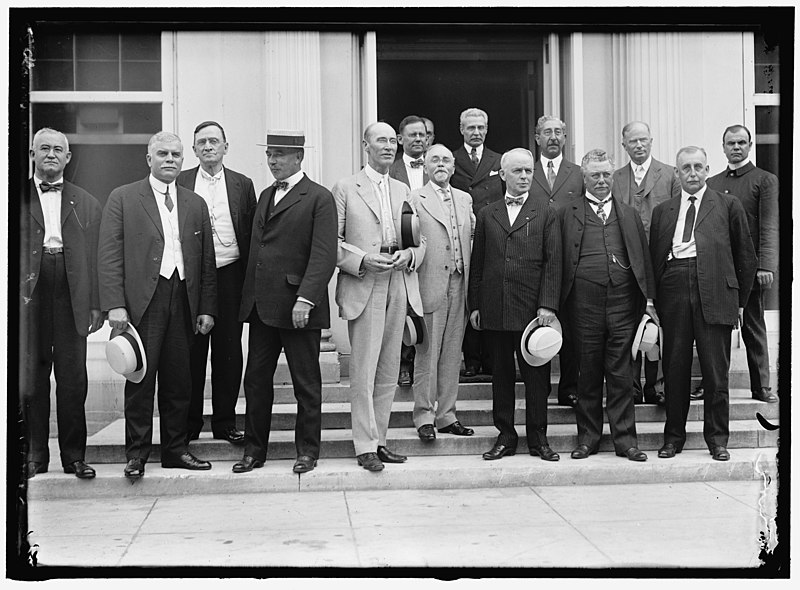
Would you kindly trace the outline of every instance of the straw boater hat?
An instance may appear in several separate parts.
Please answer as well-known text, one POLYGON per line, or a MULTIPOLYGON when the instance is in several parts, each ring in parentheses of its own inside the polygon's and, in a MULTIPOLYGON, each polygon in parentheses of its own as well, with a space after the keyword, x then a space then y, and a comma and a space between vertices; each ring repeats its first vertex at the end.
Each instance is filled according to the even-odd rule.
POLYGON ((659 356, 659 330, 655 323, 649 315, 645 314, 638 325, 632 345, 632 356, 635 360, 639 352, 645 353, 650 360, 658 360, 659 356))
POLYGON ((424 339, 425 325, 422 317, 407 315, 406 318, 402 341, 407 346, 412 346, 423 343, 424 339))
POLYGON ((527 325, 521 336, 521 350, 524 360, 531 366, 542 366, 551 360, 559 351, 562 345, 562 327, 557 318, 548 326, 541 326, 538 316, 527 325))
POLYGON ((420 236, 419 217, 408 202, 404 201, 402 205, 401 214, 401 248, 418 247, 420 243, 420 236))
POLYGON ((109 340, 106 345, 106 355, 108 363, 114 371, 122 375, 130 382, 138 383, 142 381, 147 371, 147 360, 143 344, 140 337, 132 324, 128 323, 126 330, 112 329, 109 340))
POLYGON ((313 147, 305 144, 305 140, 304 131, 300 130, 267 130, 265 143, 258 143, 259 146, 275 147, 294 148, 300 149, 304 148, 313 147))

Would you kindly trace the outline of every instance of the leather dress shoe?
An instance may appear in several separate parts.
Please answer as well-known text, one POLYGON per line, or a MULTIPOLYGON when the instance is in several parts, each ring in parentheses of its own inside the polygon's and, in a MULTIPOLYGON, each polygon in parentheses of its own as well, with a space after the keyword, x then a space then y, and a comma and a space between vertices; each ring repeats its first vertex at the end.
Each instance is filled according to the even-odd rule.
POLYGON ((436 436, 433 424, 424 424, 418 428, 418 434, 420 439, 427 442, 435 440, 436 436))
POLYGON ((681 453, 682 447, 678 447, 672 443, 666 443, 658 450, 658 458, 673 458, 677 454, 681 453))
POLYGON ((239 430, 234 426, 229 426, 221 432, 216 432, 212 435, 214 439, 219 439, 226 440, 236 446, 242 446, 245 442, 245 436, 243 432, 239 430))
POLYGON ((401 369, 399 373, 397 384, 400 386, 412 386, 413 382, 410 371, 407 369, 401 369))
POLYGON ((126 478, 133 479, 141 478, 145 472, 145 461, 141 458, 135 458, 129 459, 124 469, 124 474, 126 478))
POLYGON ((376 453, 368 452, 356 456, 358 464, 368 471, 378 472, 384 469, 384 465, 376 453))
POLYGON ((660 407, 665 407, 666 403, 665 397, 663 393, 655 391, 651 394, 646 394, 644 398, 644 403, 650 404, 654 404, 660 407))
POLYGON ((529 454, 533 456, 539 456, 542 460, 549 461, 558 461, 560 458, 559 454, 554 451, 547 444, 543 444, 537 447, 529 447, 529 454))
POLYGON ((730 455, 725 446, 716 446, 709 450, 713 459, 719 461, 727 461, 730 459, 730 455))
POLYGON ((587 445, 583 444, 579 444, 571 453, 571 459, 584 459, 588 458, 591 454, 597 454, 598 450, 597 448, 591 450, 587 445))
POLYGON ((704 399, 704 393, 705 395, 704 389, 702 385, 700 385, 694 390, 690 393, 690 399, 695 401, 704 399))
POLYGON ((391 451, 385 446, 378 446, 377 451, 377 456, 382 462, 387 463, 403 463, 407 461, 408 457, 403 455, 398 454, 391 451))
POLYGON ((64 473, 75 474, 78 479, 90 479, 95 478, 96 474, 95 470, 83 460, 77 460, 63 467, 64 473))
POLYGON ((478 374, 479 370, 479 368, 474 366, 466 366, 464 372, 464 376, 467 377, 474 377, 478 374))
POLYGON ((629 461, 642 462, 647 461, 647 456, 644 452, 639 449, 635 447, 631 447, 624 452, 617 451, 615 455, 622 457, 626 457, 629 461))
POLYGON ((512 456, 516 454, 516 448, 511 446, 505 445, 499 443, 495 443, 495 444, 489 451, 485 452, 482 456, 484 460, 496 460, 501 458, 505 456, 512 456))
POLYGON ((771 388, 763 387, 759 389, 761 390, 751 392, 752 399, 753 399, 768 403, 777 403, 779 400, 777 396, 771 392, 771 388))
POLYGON ((302 455, 297 457, 296 461, 293 467, 293 473, 305 473, 313 470, 317 464, 317 460, 313 457, 306 455, 302 455))
POLYGON ((456 421, 446 427, 438 429, 438 432, 441 433, 451 434, 463 436, 471 436, 474 434, 474 430, 470 428, 465 427, 461 425, 459 421, 456 421))
POLYGON ((242 473, 249 472, 256 468, 260 468, 264 466, 264 462, 256 459, 252 456, 248 455, 244 455, 242 460, 238 462, 233 465, 232 470, 235 473, 242 473))
POLYGON ((176 457, 172 458, 162 458, 162 468, 179 468, 191 470, 210 470, 212 466, 210 462, 199 459, 189 452, 187 451, 176 457))
POLYGON ((31 479, 38 473, 48 473, 48 466, 42 462, 29 461, 27 465, 27 479, 31 479))
POLYGON ((565 396, 558 396, 558 405, 570 407, 576 407, 578 402, 577 394, 569 394, 565 396))

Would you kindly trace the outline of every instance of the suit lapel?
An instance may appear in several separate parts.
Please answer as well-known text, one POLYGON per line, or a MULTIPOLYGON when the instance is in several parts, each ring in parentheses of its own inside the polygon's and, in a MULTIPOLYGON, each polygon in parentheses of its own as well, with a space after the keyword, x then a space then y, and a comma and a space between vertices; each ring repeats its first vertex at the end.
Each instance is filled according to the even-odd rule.
POLYGON ((545 175, 543 168, 541 164, 541 160, 535 161, 533 177, 543 189, 547 194, 550 194, 550 187, 545 175))
POLYGON ((153 190, 148 180, 145 178, 140 187, 140 200, 141 204, 162 237, 163 238, 164 234, 159 211, 155 198, 153 190))
POLYGON ((654 166, 654 162, 651 162, 651 165, 646 176, 645 181, 644 195, 648 195, 653 189, 657 181, 660 177, 661 173, 660 169, 654 166))
POLYGON ((528 223, 537 216, 537 212, 534 209, 534 203, 532 197, 529 192, 529 195, 522 207, 509 231, 513 232, 519 229, 528 223))
MULTIPOLYGON (((494 162, 494 158, 492 154, 487 153, 488 149, 484 147, 484 151, 483 156, 479 162, 475 175, 473 179, 473 182, 477 181, 488 175, 491 171, 492 166, 494 162)), ((471 159, 470 162, 471 165, 471 159)))
POLYGON ((227 170, 225 170, 224 174, 229 207, 235 234, 238 236, 239 232, 239 210, 241 191, 241 187, 239 179, 237 178, 227 170))
POLYGON ((707 189, 702 200, 697 214, 697 218, 695 224, 695 230, 703 221, 715 206, 716 202, 713 192, 707 189))
POLYGON ((493 204, 493 209, 492 214, 503 230, 508 234, 511 230, 507 209, 504 200, 500 199, 493 204))
POLYGON ((178 219, 179 235, 182 242, 186 239, 184 232, 184 227, 187 217, 189 206, 188 196, 186 192, 179 189, 176 184, 178 215, 178 219))
POLYGON ((45 226, 41 204, 35 182, 32 178, 30 182, 29 206, 30 214, 38 225, 44 229, 45 226))
POLYGON ((556 193, 559 189, 565 182, 573 170, 571 164, 565 160, 563 158, 560 167, 553 186, 552 193, 556 193))
POLYGON ((267 221, 268 223, 278 215, 282 213, 292 206, 300 202, 302 195, 307 192, 306 178, 304 174, 302 179, 285 195, 283 197, 277 205, 275 205, 271 216, 267 221))
POLYGON ((680 197, 675 197, 670 200, 668 209, 664 214, 665 223, 661 225, 660 237, 666 236, 670 244, 675 231, 680 207, 680 197))
POLYGON ((61 217, 60 222, 62 227, 63 227, 68 217, 74 208, 75 204, 73 192, 65 181, 62 191, 61 202, 61 217))
POLYGON ((631 176, 631 169, 630 165, 626 165, 620 172, 619 177, 619 182, 614 185, 617 190, 613 191, 619 196, 621 201, 626 203, 630 203, 630 188, 632 179, 631 176))
MULTIPOLYGON (((420 203, 431 215, 434 219, 440 223, 448 230, 449 225, 448 220, 449 215, 446 215, 446 208, 440 197, 430 184, 426 184, 419 193, 421 198, 420 203)), ((451 188, 451 197, 452 195, 452 186, 451 188)))
POLYGON ((372 182, 367 175, 362 169, 356 180, 357 190, 358 195, 360 196, 375 215, 377 219, 381 220, 380 207, 377 195, 375 193, 372 182))

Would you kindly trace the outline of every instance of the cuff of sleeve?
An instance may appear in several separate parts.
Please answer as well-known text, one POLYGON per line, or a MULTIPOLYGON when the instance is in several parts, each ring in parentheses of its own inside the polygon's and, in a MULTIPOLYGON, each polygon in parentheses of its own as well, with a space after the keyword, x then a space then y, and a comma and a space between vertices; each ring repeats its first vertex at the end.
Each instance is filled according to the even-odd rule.
POLYGON ((311 301, 303 297, 299 296, 297 298, 298 303, 299 302, 303 302, 309 304, 313 309, 315 306, 315 304, 311 301))

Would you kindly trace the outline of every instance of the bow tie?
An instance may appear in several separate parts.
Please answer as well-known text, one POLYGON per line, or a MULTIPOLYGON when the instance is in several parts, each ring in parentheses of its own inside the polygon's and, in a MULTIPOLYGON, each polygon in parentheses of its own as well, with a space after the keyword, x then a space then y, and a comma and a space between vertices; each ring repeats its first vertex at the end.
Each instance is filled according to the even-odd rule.
POLYGON ((509 205, 513 205, 522 206, 522 205, 524 201, 524 197, 522 196, 516 197, 506 196, 505 198, 505 202, 507 206, 509 205))
POLYGON ((213 175, 210 175, 203 170, 201 168, 201 174, 202 178, 211 184, 214 184, 220 180, 222 178, 219 176, 213 175))
POLYGON ((40 187, 42 193, 50 191, 61 191, 63 186, 63 182, 55 183, 41 182, 40 187))
POLYGON ((612 197, 609 197, 604 200, 600 201, 597 201, 589 199, 590 203, 596 208, 600 207, 604 207, 605 205, 611 201, 612 197))
POLYGON ((412 168, 418 168, 422 166, 424 162, 422 158, 417 159, 413 160, 409 163, 412 168))
POLYGON ((277 190, 286 190, 288 187, 288 182, 286 181, 275 181, 272 186, 277 190))

